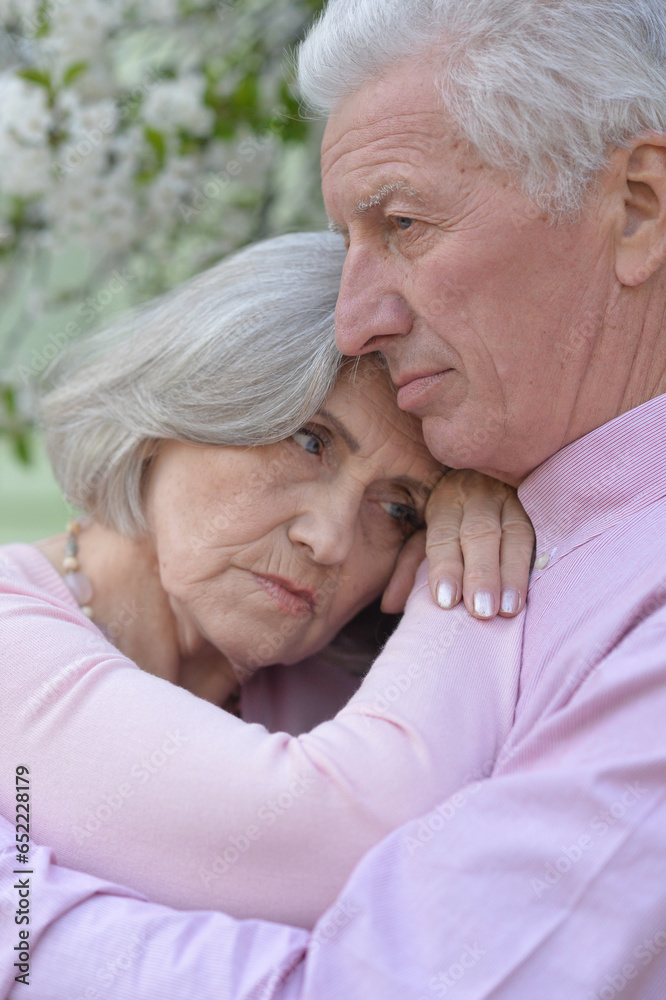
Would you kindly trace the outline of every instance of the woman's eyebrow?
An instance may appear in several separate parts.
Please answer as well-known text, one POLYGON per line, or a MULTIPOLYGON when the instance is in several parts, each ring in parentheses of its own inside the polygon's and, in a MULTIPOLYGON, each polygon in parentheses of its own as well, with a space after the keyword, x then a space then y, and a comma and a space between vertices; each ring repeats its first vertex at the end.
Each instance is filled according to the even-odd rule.
POLYGON ((349 235, 349 231, 343 226, 329 218, 328 223, 328 227, 329 231, 337 235, 347 238, 349 235))
POLYGON ((360 446, 359 442, 353 436, 341 421, 325 409, 320 409, 317 415, 322 417, 327 420, 342 439, 352 453, 358 453, 360 446))

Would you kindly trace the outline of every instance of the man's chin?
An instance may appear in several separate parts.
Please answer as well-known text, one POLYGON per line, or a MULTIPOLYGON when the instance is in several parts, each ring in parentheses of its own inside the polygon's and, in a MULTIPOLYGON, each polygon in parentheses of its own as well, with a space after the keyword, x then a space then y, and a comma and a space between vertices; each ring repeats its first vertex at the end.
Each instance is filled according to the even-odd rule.
POLYGON ((452 433, 450 423, 440 416, 426 416, 422 421, 422 430, 425 443, 433 458, 448 468, 465 468, 468 466, 459 466, 456 460, 456 450, 451 441, 452 433))
POLYGON ((479 435, 460 426, 460 422, 440 415, 425 416, 422 422, 422 430, 425 443, 429 451, 436 460, 449 469, 479 469, 488 464, 488 441, 479 439, 479 435))

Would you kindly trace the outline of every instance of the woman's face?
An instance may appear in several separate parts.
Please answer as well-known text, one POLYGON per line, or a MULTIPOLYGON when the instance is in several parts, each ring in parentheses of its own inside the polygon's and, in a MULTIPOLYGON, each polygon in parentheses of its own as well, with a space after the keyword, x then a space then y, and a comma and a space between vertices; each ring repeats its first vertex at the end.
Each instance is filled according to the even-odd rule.
POLYGON ((380 595, 388 582, 403 542, 421 526, 428 494, 442 472, 423 444, 419 421, 398 410, 387 376, 372 360, 363 361, 355 376, 342 376, 320 412, 292 438, 273 445, 250 448, 206 446, 169 441, 162 446, 155 459, 147 488, 146 507, 149 528, 158 558, 160 578, 174 612, 181 644, 192 647, 195 638, 209 641, 227 657, 241 678, 257 667, 277 662, 294 663, 324 647, 359 610, 380 595))

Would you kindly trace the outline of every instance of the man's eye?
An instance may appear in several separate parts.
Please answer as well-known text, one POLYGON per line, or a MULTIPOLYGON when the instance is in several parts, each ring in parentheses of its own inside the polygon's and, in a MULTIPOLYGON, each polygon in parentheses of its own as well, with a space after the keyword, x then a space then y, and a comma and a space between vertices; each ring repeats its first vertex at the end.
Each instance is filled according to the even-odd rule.
POLYGON ((321 455, 324 449, 324 442, 319 436, 312 431, 303 427, 292 436, 293 440, 297 442, 304 450, 313 455, 321 455))
POLYGON ((396 219, 396 223, 398 227, 402 230, 407 230, 413 225, 414 221, 412 218, 399 216, 396 219))
POLYGON ((407 505, 395 502, 384 502, 381 505, 388 514, 392 518, 404 526, 417 530, 423 527, 423 521, 416 510, 412 507, 407 505))

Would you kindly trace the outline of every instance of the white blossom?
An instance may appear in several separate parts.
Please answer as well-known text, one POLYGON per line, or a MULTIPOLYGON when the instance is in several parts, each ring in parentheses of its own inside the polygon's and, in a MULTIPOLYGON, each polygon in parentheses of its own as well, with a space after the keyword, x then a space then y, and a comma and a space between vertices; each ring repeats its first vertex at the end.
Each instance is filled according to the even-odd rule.
POLYGON ((104 136, 109 136, 115 133, 118 122, 118 108, 114 100, 106 100, 84 103, 80 101, 70 103, 68 119, 68 129, 71 138, 75 140, 97 134, 104 136))
POLYGON ((42 144, 46 141, 52 122, 52 116, 49 109, 45 90, 42 86, 23 79, 8 71, 0 74, 0 137, 3 141, 14 138, 19 142, 31 145, 42 144))
POLYGON ((41 5, 40 0, 0 0, 0 23, 6 24, 12 22, 19 21, 23 29, 27 32, 35 29, 39 23, 39 10, 41 5))
MULTIPOLYGON (((179 0, 141 0, 140 5, 141 16, 149 21, 161 22, 161 23, 174 21, 178 16, 180 12, 180 5, 179 0)), ((128 10, 136 9, 140 9, 135 0, 127 4, 128 10)))
POLYGON ((123 10, 119 0, 49 0, 49 31, 42 41, 42 50, 51 63, 55 76, 59 78, 73 65, 82 62, 94 63, 103 56, 102 50, 110 31, 122 23, 123 10))
POLYGON ((0 189, 14 197, 31 198, 40 194, 49 184, 51 159, 48 143, 49 131, 52 125, 52 116, 49 109, 44 88, 14 75, 8 71, 0 75, 0 189))
MULTIPOLYGON (((305 0, 221 0, 213 9, 207 0, 0 0, 0 25, 10 26, 0 58, 0 181, 0 249, 8 248, 12 275, 37 253, 55 256, 73 247, 83 250, 91 272, 131 261, 148 275, 142 293, 186 276, 199 262, 198 253, 207 259, 212 242, 219 253, 243 244, 257 220, 252 214, 270 175, 275 195, 275 213, 283 205, 284 228, 291 224, 283 188, 301 213, 306 182, 284 183, 281 171, 285 153, 278 135, 265 128, 258 132, 233 120, 233 138, 220 139, 216 133, 216 112, 205 102, 209 79, 219 102, 229 101, 248 70, 235 57, 248 49, 269 23, 275 57, 260 78, 262 92, 277 94, 282 80, 280 31, 285 46, 293 42, 288 21, 299 25, 307 11, 305 0)), ((21 295, 30 295, 30 268, 25 268, 26 286, 21 295)), ((41 297, 31 300, 32 312, 41 312, 41 297)), ((82 295, 88 278, 83 267, 79 280, 82 295)))
POLYGON ((5 192, 15 197, 28 199, 41 195, 51 182, 51 158, 48 149, 44 147, 30 147, 3 141, 0 146, 0 188, 5 192))
POLYGON ((148 93, 142 108, 142 117, 147 124, 158 130, 171 130, 181 128, 195 135, 205 136, 211 129, 214 119, 213 110, 201 104, 205 88, 205 79, 201 75, 189 74, 179 79, 161 81, 148 93))
POLYGON ((200 170, 200 165, 194 157, 174 157, 169 162, 166 168, 162 171, 151 185, 148 194, 147 206, 149 214, 157 221, 164 219, 166 214, 173 214, 181 203, 185 202, 191 194, 200 170))

